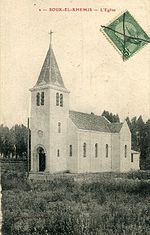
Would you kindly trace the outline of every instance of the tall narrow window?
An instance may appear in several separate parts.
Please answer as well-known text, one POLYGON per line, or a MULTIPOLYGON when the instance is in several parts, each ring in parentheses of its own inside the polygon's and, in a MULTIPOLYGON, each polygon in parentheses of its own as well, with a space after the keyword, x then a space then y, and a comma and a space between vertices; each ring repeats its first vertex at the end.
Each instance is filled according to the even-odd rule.
POLYGON ((42 92, 41 95, 41 105, 44 105, 44 92, 42 92))
POLYGON ((57 157, 61 156, 60 155, 60 151, 61 150, 57 149, 57 157))
POLYGON ((99 157, 98 156, 98 144, 96 142, 95 147, 95 158, 99 157))
POLYGON ((83 157, 86 157, 86 143, 84 143, 83 146, 83 157))
POLYGON ((56 93, 56 106, 59 106, 59 93, 56 93))
POLYGON ((63 94, 60 94, 60 106, 63 107, 63 94))
POLYGON ((108 144, 106 144, 106 158, 108 158, 108 144))
POLYGON ((131 153, 131 162, 133 162, 133 153, 131 153))
POLYGON ((36 96, 36 102, 37 106, 40 106, 40 93, 38 92, 36 96))
POLYGON ((58 122, 58 133, 61 133, 61 124, 62 123, 58 122))
POLYGON ((125 159, 127 156, 127 145, 125 145, 125 151, 124 149, 125 153, 125 159))
POLYGON ((72 155, 72 145, 70 145, 69 148, 69 154, 71 158, 72 155))

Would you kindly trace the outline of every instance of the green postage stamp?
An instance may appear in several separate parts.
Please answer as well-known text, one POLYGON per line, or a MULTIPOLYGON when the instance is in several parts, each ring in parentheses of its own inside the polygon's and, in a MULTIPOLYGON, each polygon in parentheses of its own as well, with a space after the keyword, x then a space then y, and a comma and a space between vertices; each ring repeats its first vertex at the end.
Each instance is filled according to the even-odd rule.
POLYGON ((127 11, 122 14, 116 19, 112 22, 106 26, 101 26, 104 33, 112 42, 121 54, 123 58, 124 61, 128 59, 139 50, 144 46, 149 43, 150 43, 150 39, 148 36, 137 22, 129 12, 130 11, 127 11))

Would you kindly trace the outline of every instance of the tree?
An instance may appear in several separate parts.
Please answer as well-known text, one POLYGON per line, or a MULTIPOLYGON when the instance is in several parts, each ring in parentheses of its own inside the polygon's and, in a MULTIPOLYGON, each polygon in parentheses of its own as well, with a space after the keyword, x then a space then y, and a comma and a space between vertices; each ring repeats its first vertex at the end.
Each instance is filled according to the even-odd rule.
POLYGON ((127 118, 125 119, 128 125, 130 130, 131 130, 131 122, 129 117, 125 117, 127 118))
POLYGON ((140 152, 140 164, 142 169, 150 169, 150 120, 149 120, 145 123, 143 120, 142 116, 137 117, 133 117, 130 122, 130 120, 128 116, 126 119, 131 132, 132 144, 132 149, 140 152))
POLYGON ((2 124, 0 127, 0 140, 1 146, 0 144, 0 149, 1 155, 3 152, 4 156, 4 157, 9 154, 11 150, 10 141, 10 136, 9 129, 8 127, 4 127, 2 124))
POLYGON ((22 155, 23 152, 27 152, 27 142, 28 132, 27 128, 23 125, 15 125, 14 130, 15 130, 15 134, 14 141, 15 139, 16 152, 18 155, 22 155))
POLYGON ((28 129, 23 125, 19 125, 17 124, 10 129, 9 128, 2 125, 0 127, 0 151, 1 155, 3 152, 4 156, 4 157, 9 155, 10 153, 19 155, 21 157, 23 152, 27 152, 27 147, 28 129))
POLYGON ((104 110, 102 114, 102 116, 106 117, 111 123, 113 123, 120 122, 120 118, 119 118, 118 114, 114 114, 110 113, 109 112, 104 110))

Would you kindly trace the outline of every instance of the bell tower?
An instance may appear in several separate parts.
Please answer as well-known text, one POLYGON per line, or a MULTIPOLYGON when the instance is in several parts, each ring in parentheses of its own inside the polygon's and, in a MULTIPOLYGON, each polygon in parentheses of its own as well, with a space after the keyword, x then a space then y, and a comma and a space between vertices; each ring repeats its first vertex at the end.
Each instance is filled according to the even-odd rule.
POLYGON ((67 167, 67 127, 69 115, 69 92, 66 88, 63 81, 52 47, 52 31, 50 31, 50 43, 47 54, 45 59, 37 81, 34 87, 30 89, 31 93, 31 126, 30 124, 31 132, 31 170, 30 174, 46 173, 47 172, 52 173, 61 171, 65 171, 67 167))

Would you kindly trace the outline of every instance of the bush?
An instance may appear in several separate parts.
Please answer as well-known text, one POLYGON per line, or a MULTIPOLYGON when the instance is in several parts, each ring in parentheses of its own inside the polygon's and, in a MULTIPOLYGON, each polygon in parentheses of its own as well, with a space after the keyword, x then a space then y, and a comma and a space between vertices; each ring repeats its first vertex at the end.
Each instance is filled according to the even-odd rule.
POLYGON ((48 190, 53 191, 58 188, 60 189, 61 188, 66 189, 68 191, 72 191, 75 185, 74 180, 72 177, 68 177, 56 175, 57 176, 53 175, 52 176, 51 180, 45 181, 47 182, 39 181, 33 181, 32 185, 31 183, 32 190, 41 191, 41 187, 44 190, 48 190))
POLYGON ((127 174, 127 178, 129 179, 133 179, 146 180, 150 180, 150 171, 143 171, 137 170, 139 171, 131 171, 127 174))
POLYGON ((10 171, 11 172, 6 172, 2 173, 1 178, 2 189, 4 190, 19 189, 27 191, 30 190, 30 184, 25 173, 20 172, 10 171))
POLYGON ((92 174, 86 174, 74 177, 63 174, 61 175, 52 175, 51 180, 46 182, 41 181, 35 182, 29 182, 24 174, 12 172, 5 174, 2 178, 3 194, 2 198, 3 218, 3 234, 6 235, 42 235, 81 235, 118 234, 141 234, 148 235, 150 227, 150 202, 149 198, 150 194, 150 182, 145 174, 135 173, 115 174, 92 174), (142 180, 135 178, 135 174, 142 178, 142 180))

